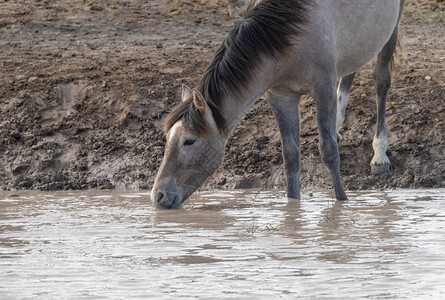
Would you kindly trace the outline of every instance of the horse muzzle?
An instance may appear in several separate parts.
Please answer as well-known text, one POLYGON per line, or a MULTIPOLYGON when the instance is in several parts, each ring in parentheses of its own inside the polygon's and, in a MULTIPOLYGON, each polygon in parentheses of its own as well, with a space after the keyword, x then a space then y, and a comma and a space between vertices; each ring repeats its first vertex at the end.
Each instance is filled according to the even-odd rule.
POLYGON ((151 192, 151 199, 156 206, 163 209, 178 209, 182 207, 182 193, 176 188, 170 189, 163 187, 154 187, 151 192))

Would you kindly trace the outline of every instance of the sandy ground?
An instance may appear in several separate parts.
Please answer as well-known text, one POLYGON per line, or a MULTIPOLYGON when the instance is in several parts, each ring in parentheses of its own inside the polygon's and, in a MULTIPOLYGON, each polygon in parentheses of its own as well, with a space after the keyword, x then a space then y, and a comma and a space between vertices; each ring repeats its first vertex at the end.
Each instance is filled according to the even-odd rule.
MULTIPOLYGON (((184 83, 194 87, 233 22, 228 15, 225 1, 207 0, 118 0, 112 1, 94 0, 26 1, 0 1, 0 189, 34 189, 49 190, 94 188, 149 189, 162 158, 165 141, 162 129, 162 119, 179 100, 180 87, 184 83)), ((441 3, 434 5, 426 0, 421 4, 408 1, 401 24, 401 37, 406 55, 396 67, 387 109, 389 148, 388 155, 392 163, 392 171, 384 175, 370 175, 371 146, 376 120, 375 97, 372 78, 373 63, 360 71, 355 80, 342 133, 341 152, 343 180, 347 189, 362 189, 408 187, 445 187, 445 83, 444 79, 445 49, 445 19, 425 15, 439 12, 441 3)), ((260 187, 285 187, 279 133, 272 113, 265 101, 260 100, 240 124, 229 141, 223 166, 206 184, 207 188, 260 187)), ((301 105, 302 117, 302 188, 330 187, 331 180, 319 157, 314 102, 309 98, 304 98, 301 105)))

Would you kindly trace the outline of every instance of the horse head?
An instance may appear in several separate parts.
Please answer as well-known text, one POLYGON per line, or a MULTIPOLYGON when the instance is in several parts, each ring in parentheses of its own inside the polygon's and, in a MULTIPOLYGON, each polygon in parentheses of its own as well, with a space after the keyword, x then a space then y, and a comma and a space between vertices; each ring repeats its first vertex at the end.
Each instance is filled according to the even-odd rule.
POLYGON ((214 173, 221 163, 224 155, 225 139, 218 129, 209 106, 200 92, 195 89, 191 89, 184 85, 182 89, 182 102, 172 111, 167 119, 165 127, 166 137, 166 145, 163 159, 155 180, 151 193, 151 200, 159 207, 168 209, 173 208, 180 208, 182 204, 208 177, 214 173))

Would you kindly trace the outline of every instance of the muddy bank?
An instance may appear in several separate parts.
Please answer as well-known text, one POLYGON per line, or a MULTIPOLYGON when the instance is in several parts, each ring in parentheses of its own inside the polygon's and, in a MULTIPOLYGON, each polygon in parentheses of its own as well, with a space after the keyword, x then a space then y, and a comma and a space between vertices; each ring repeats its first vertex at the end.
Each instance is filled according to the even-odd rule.
MULTIPOLYGON (((149 189, 161 160, 165 141, 162 130, 162 119, 179 100, 181 84, 195 85, 233 22, 228 15, 225 1, 172 0, 168 1, 76 1, 38 1, 4 2, 0 8, 0 135, 0 189, 32 189, 51 190, 96 188, 149 189)), ((445 51, 445 19, 431 15, 440 10, 440 3, 435 6, 428 2, 420 5, 409 2, 402 19, 401 35, 406 55, 396 67, 387 109, 389 148, 388 155, 394 167, 390 173, 377 176, 371 175, 369 166, 372 156, 372 138, 375 126, 375 96, 372 78, 372 64, 360 71, 356 77, 342 132, 341 153, 343 178, 347 189, 406 187, 445 187, 445 84, 444 79, 445 51)), ((222 168, 208 182, 206 187, 284 187, 284 180, 279 133, 271 111, 263 100, 259 100, 255 107, 240 124, 230 139, 222 168)), ((309 97, 302 100, 302 187, 330 187, 331 182, 319 156, 314 102, 309 97)))

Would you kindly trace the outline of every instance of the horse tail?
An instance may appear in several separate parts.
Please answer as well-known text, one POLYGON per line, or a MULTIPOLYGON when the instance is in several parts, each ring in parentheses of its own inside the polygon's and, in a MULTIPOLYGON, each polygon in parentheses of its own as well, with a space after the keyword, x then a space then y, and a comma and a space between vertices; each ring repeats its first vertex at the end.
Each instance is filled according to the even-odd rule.
POLYGON ((407 59, 407 55, 405 51, 404 52, 404 48, 400 38, 398 38, 397 45, 393 55, 391 59, 391 64, 390 66, 392 74, 395 69, 395 65, 400 63, 399 55, 401 55, 403 59, 407 59))

